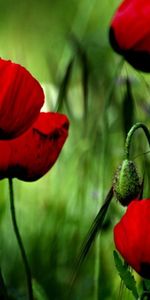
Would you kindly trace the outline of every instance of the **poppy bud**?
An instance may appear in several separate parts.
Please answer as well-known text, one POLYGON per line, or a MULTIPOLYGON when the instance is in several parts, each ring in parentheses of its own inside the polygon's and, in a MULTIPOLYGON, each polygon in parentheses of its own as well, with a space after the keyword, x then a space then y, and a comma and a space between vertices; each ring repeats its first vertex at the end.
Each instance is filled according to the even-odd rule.
POLYGON ((114 193, 116 197, 116 198, 123 206, 127 206, 130 202, 138 196, 140 192, 140 187, 141 187, 139 178, 135 165, 132 161, 125 159, 121 165, 118 169, 115 176, 113 184, 114 193))
POLYGON ((117 9, 114 15, 110 25, 109 36, 110 43, 112 47, 117 53, 122 55, 134 68, 146 72, 150 72, 150 21, 149 17, 150 13, 150 0, 141 1, 143 0, 124 0, 117 9))
POLYGON ((150 279, 150 233, 149 235, 150 229, 150 199, 144 199, 140 201, 138 200, 133 200, 129 205, 125 213, 119 222, 114 228, 114 240, 116 248, 128 264, 138 273, 145 278, 150 279))

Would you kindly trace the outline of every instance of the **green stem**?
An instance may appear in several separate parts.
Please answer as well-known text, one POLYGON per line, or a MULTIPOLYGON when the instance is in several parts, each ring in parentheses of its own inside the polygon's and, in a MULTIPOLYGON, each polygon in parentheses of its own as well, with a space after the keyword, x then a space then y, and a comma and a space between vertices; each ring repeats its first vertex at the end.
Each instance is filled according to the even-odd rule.
POLYGON ((125 158, 128 159, 129 159, 130 150, 131 140, 134 133, 137 129, 142 128, 147 138, 149 144, 150 146, 150 133, 147 127, 142 123, 135 123, 137 124, 133 125, 129 132, 128 132, 125 144, 125 158))
POLYGON ((18 227, 16 217, 15 207, 14 202, 13 182, 11 178, 9 178, 9 184, 10 202, 10 206, 12 222, 14 230, 18 244, 22 258, 25 270, 27 283, 28 291, 28 298, 29 300, 33 300, 34 299, 33 296, 32 282, 31 273, 27 258, 23 244, 20 233, 18 227))

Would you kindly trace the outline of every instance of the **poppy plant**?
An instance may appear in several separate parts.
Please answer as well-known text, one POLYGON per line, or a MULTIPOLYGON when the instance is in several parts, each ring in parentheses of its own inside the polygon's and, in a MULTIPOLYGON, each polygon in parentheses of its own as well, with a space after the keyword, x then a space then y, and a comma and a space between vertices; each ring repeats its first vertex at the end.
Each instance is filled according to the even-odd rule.
MULTIPOLYGON (((120 202, 121 205, 126 206, 131 210, 131 206, 134 201, 133 199, 139 199, 136 201, 138 204, 145 200, 139 201, 142 197, 143 191, 144 180, 141 181, 138 175, 135 164, 130 158, 130 154, 131 144, 132 138, 136 130, 142 129, 150 146, 150 133, 148 128, 142 123, 138 122, 132 126, 127 135, 125 143, 124 152, 124 159, 122 163, 119 167, 116 172, 113 180, 113 184, 107 194, 104 201, 91 225, 84 242, 77 260, 76 267, 72 277, 72 284, 76 280, 78 272, 90 249, 97 235, 102 231, 105 218, 109 207, 113 198, 120 202)), ((143 228, 142 219, 141 215, 141 225, 138 224, 138 215, 136 220, 135 213, 130 213, 130 222, 126 221, 126 226, 128 231, 127 234, 124 234, 124 230, 121 222, 115 227, 114 234, 117 249, 127 261, 129 263, 134 267, 132 263, 132 258, 129 262, 128 257, 128 253, 134 260, 134 255, 137 256, 137 262, 138 260, 138 254, 142 246, 140 248, 140 242, 144 243, 144 237, 142 241, 142 232, 143 228), (138 230, 140 235, 137 243, 139 248, 138 250, 134 249, 133 253, 131 247, 134 244, 134 231, 138 230), (131 240, 129 251, 128 248, 128 234, 130 242, 131 240), (123 229, 120 235, 119 229, 123 229)), ((149 220, 147 219, 148 227, 147 225, 148 231, 150 228, 150 199, 149 201, 149 220)), ((148 244, 149 248, 147 251, 150 253, 150 238, 148 244)), ((140 217, 141 210, 139 206, 138 212, 140 217)), ((150 265, 150 255, 149 256, 149 267, 150 265)), ((143 221, 145 216, 143 211, 143 221)), ((150 270, 149 272, 149 279, 150 277, 150 270)), ((145 226, 146 231, 146 225, 144 222, 145 226)), ((144 265, 143 263, 142 269, 144 265)), ((137 270, 139 269, 135 268, 137 270)))
POLYGON ((150 233, 149 235, 150 229, 150 199, 144 199, 142 200, 133 200, 129 205, 125 213, 119 222, 114 228, 114 239, 116 247, 119 252, 128 264, 138 273, 145 278, 150 279, 150 233))
POLYGON ((42 88, 38 82, 25 68, 18 64, 14 63, 9 60, 0 59, 0 139, 9 139, 17 137, 28 129, 36 119, 44 102, 44 94, 42 88))
POLYGON ((150 13, 150 4, 149 0, 141 1, 143 0, 124 0, 117 9, 113 17, 110 25, 109 36, 110 42, 112 47, 116 52, 120 54, 135 68, 142 71, 146 72, 150 72, 150 21, 149 17, 150 13))
POLYGON ((38 179, 44 175, 52 167, 56 160, 60 152, 67 137, 68 133, 69 126, 69 122, 66 116, 62 114, 58 113, 54 113, 50 112, 46 113, 42 112, 44 113, 40 113, 38 118, 28 131, 27 131, 16 139, 5 141, 0 141, 1 156, 0 157, 0 179, 5 178, 11 178, 15 177, 21 180, 28 181, 34 181, 38 179))

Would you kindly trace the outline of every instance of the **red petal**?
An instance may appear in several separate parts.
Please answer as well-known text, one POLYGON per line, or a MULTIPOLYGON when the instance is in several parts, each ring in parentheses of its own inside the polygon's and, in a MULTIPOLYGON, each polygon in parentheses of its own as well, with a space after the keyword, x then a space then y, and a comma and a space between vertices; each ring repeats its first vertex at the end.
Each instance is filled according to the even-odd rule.
POLYGON ((23 67, 19 65, 6 60, 0 59, 0 139, 7 139, 16 137, 21 134, 25 131, 30 127, 37 117, 44 102, 44 94, 42 89, 40 85, 36 79, 23 67))
POLYGON ((126 212, 118 224, 114 227, 114 238, 115 244, 117 249, 129 265, 131 266, 142 276, 150 279, 150 234, 149 236, 150 228, 150 199, 146 199, 142 200, 136 200, 131 202, 128 207, 126 212))
POLYGON ((118 8, 115 13, 110 26, 110 40, 111 44, 115 51, 116 51, 124 56, 126 60, 130 63, 136 68, 146 72, 150 72, 150 17, 149 19, 150 11, 150 0, 145 0, 144 2, 141 0, 124 0, 118 8))
POLYGON ((61 114, 55 113, 40 113, 38 119, 30 129, 25 133, 19 137, 13 140, 0 142, 0 148, 3 144, 3 153, 5 153, 5 149, 9 149, 8 153, 5 159, 5 163, 3 160, 3 156, 1 154, 0 163, 0 178, 9 177, 16 177, 21 180, 28 181, 33 181, 38 179, 48 172, 55 162, 61 150, 66 139, 68 134, 69 122, 66 116, 61 114))

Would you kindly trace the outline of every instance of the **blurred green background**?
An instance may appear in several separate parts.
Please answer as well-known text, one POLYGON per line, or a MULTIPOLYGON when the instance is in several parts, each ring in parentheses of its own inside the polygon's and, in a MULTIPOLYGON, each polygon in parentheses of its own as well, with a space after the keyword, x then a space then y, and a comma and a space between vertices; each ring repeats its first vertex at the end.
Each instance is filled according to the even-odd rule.
MULTIPOLYGON (((41 179, 33 183, 26 183, 14 180, 16 208, 18 222, 32 271, 36 293, 36 300, 67 300, 72 274, 83 240, 107 193, 112 183, 112 179, 116 168, 123 159, 123 150, 126 133, 132 124, 136 121, 141 121, 150 126, 149 117, 150 113, 148 76, 135 72, 127 63, 120 67, 121 58, 111 50, 108 39, 108 30, 111 17, 120 1, 61 0, 50 1, 42 0, 22 1, 0 0, 0 54, 2 58, 10 59, 25 66, 40 82, 45 90, 46 98, 46 105, 44 109, 56 110, 58 106, 60 111, 67 114, 70 120, 70 130, 69 137, 58 160, 52 170, 41 179), (130 84, 128 88, 126 82, 127 78, 130 84)), ((104 300, 117 299, 119 293, 120 281, 113 259, 113 226, 120 218, 124 210, 119 204, 113 201, 108 212, 101 236, 94 244, 78 274, 77 279, 72 288, 70 299, 75 300, 104 300)), ((20 299, 25 299, 26 289, 25 275, 16 240, 12 228, 9 207, 9 193, 7 180, 1 180, 0 186, 0 265, 7 285, 12 293, 20 299)), ((144 136, 140 132, 135 135, 135 142, 132 148, 133 157, 148 150, 144 136)), ((136 158, 136 162, 142 178, 145 161, 148 167, 150 163, 147 155, 136 158)), ((148 184, 149 172, 147 167, 146 172, 145 196, 148 196, 148 184)), ((124 291, 124 299, 133 299, 131 293, 124 291)))

